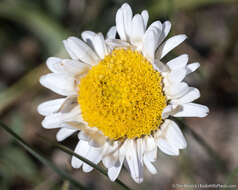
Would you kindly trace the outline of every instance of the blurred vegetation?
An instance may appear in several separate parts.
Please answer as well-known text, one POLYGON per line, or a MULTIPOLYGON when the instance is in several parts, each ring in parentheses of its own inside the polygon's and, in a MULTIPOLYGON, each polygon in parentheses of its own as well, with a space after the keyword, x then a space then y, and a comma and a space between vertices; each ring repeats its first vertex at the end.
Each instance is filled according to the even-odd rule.
MULTIPOLYGON (((235 184, 238 190, 238 137, 237 119, 238 111, 238 27, 238 0, 127 0, 135 13, 148 8, 150 15, 150 23, 158 19, 163 21, 169 19, 172 23, 172 34, 185 33, 190 37, 186 42, 169 55, 167 59, 183 53, 189 53, 191 62, 199 61, 201 65, 199 71, 188 78, 189 82, 200 89, 202 97, 199 102, 208 106, 212 113, 205 119, 185 119, 186 124, 193 130, 188 130, 184 127, 185 134, 189 145, 187 149, 177 158, 166 156, 159 152, 158 163, 159 174, 152 176, 146 173, 144 183, 140 185, 134 183, 124 170, 119 178, 133 189, 147 189, 149 184, 151 189, 172 189, 172 184, 235 184), (226 171, 217 167, 216 156, 226 163, 226 171), (211 148, 213 153, 209 154, 208 148, 211 148)), ((81 184, 89 189, 121 189, 121 187, 112 183, 105 177, 95 172, 86 174, 78 170, 73 170, 70 165, 70 155, 64 153, 38 136, 43 136, 54 141, 56 130, 43 130, 40 123, 42 119, 36 112, 37 104, 57 96, 40 86, 38 80, 41 75, 48 72, 45 66, 45 60, 50 56, 68 57, 63 47, 62 40, 71 35, 80 37, 80 33, 84 30, 92 30, 105 33, 109 27, 115 24, 115 12, 125 1, 119 0, 0 0, 0 120, 6 123, 17 134, 48 160, 57 165, 60 170, 66 171, 81 184)), ((39 190, 61 189, 66 190, 73 188, 69 182, 52 171, 49 166, 42 164, 39 160, 16 143, 15 139, 0 128, 0 190, 26 190, 30 189, 39 190)), ((63 141, 63 145, 73 149, 76 143, 76 136, 63 141)))

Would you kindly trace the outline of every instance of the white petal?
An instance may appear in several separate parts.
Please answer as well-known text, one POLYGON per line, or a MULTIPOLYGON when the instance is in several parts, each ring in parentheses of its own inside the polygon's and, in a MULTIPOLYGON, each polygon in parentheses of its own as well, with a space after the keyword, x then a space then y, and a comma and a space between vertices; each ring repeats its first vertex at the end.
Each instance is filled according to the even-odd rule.
POLYGON ((117 11, 116 16, 116 25, 117 31, 119 35, 121 40, 126 40, 126 36, 124 22, 122 9, 121 8, 117 11))
POLYGON ((163 24, 163 32, 165 36, 166 38, 169 33, 171 28, 171 22, 169 21, 165 21, 163 24))
POLYGON ((106 42, 107 45, 113 49, 115 48, 122 47, 129 47, 130 45, 130 44, 124 41, 117 39, 107 39, 106 42))
POLYGON ((169 70, 174 70, 179 69, 185 67, 188 61, 188 55, 186 54, 182 54, 184 55, 181 55, 173 59, 167 63, 167 66, 171 69, 169 70))
POLYGON ((93 47, 93 39, 96 34, 95 32, 91 31, 84 31, 85 32, 82 32, 81 37, 92 49, 93 47))
POLYGON ((89 65, 76 60, 64 59, 62 59, 54 57, 50 57, 47 61, 46 63, 48 67, 52 72, 57 73, 65 73, 72 74, 74 75, 83 73, 89 70, 90 66, 89 65))
POLYGON ((86 135, 83 131, 81 131, 78 133, 78 137, 80 140, 89 141, 90 139, 90 137, 86 135))
POLYGON ((140 138, 136 140, 136 147, 137 151, 138 159, 143 166, 143 157, 145 149, 144 143, 145 145, 145 140, 141 138, 140 138))
POLYGON ((171 103, 174 104, 183 104, 191 102, 199 98, 200 97, 200 93, 198 89, 191 87, 189 87, 189 90, 185 95, 178 99, 175 99, 171 100, 171 103))
POLYGON ((108 175, 111 181, 115 181, 118 177, 120 173, 122 166, 123 162, 122 161, 119 167, 115 167, 115 166, 109 168, 108 171, 108 175))
POLYGON ((97 34, 93 32, 89 31, 85 31, 82 33, 82 37, 90 46, 90 47, 94 49, 98 56, 102 59, 104 58, 104 56, 108 54, 108 52, 103 35, 100 33, 97 34))
POLYGON ((99 60, 99 59, 95 53, 88 45, 78 38, 74 37, 69 37, 68 39, 63 41, 64 44, 66 49, 72 58, 74 59, 83 61, 83 62, 91 65, 95 65, 99 60))
MULTIPOLYGON (((113 156, 105 156, 102 160, 103 164, 106 168, 110 168, 114 166, 116 161, 115 161, 113 156)), ((110 152, 109 153, 110 155, 110 152)))
POLYGON ((160 138, 158 140, 157 146, 158 144, 159 149, 166 154, 170 155, 175 156, 179 155, 179 153, 178 149, 175 148, 171 146, 167 140, 168 139, 160 138))
POLYGON ((171 27, 171 22, 169 21, 165 21, 162 26, 163 26, 163 28, 162 32, 160 36, 159 42, 157 43, 161 44, 167 36, 170 31, 171 27))
MULTIPOLYGON (((147 136, 145 139, 144 143, 145 145, 145 150, 146 152, 150 152, 150 153, 154 151, 156 149, 156 145, 154 137, 150 136, 147 136)), ((156 155, 154 156, 152 160, 156 159, 156 155)))
POLYGON ((73 96, 68 96, 63 103, 58 111, 59 112, 63 113, 67 113, 71 111, 74 107, 78 106, 77 95, 73 96))
POLYGON ((155 59, 154 64, 156 70, 162 73, 165 73, 169 72, 169 67, 163 63, 158 59, 155 59))
POLYGON ((74 129, 61 128, 57 133, 56 137, 59 142, 64 140, 70 136, 75 132, 78 130, 74 129))
POLYGON ((128 144, 128 149, 126 153, 126 158, 130 171, 130 173, 132 177, 136 183, 142 183, 143 179, 143 168, 142 164, 144 164, 140 162, 138 158, 136 148, 137 150, 134 140, 130 140, 130 142, 128 144))
POLYGON ((151 174, 156 174, 157 173, 157 169, 155 167, 147 158, 147 157, 144 156, 143 161, 146 167, 151 174))
POLYGON ((196 63, 192 63, 187 65, 186 69, 187 71, 186 75, 187 75, 193 72, 200 67, 200 65, 197 61, 196 63))
POLYGON ((186 74, 186 69, 184 68, 178 68, 180 69, 172 70, 168 75, 168 80, 172 83, 179 83, 185 78, 186 74))
POLYGON ((73 76, 63 73, 51 73, 49 74, 43 75, 40 79, 40 83, 45 87, 61 95, 68 96, 77 94, 77 92, 75 84, 75 79, 73 76))
MULTIPOLYGON (((86 152, 85 157, 86 158, 95 164, 97 164, 101 161, 102 157, 102 154, 101 153, 102 149, 100 148, 96 148, 92 146, 89 145, 90 149, 89 147, 87 154, 86 152)), ((94 168, 89 165, 85 163, 83 165, 83 171, 85 172, 89 172, 93 170, 93 169, 94 168)))
POLYGON ((162 25, 160 21, 156 21, 152 23, 148 28, 146 32, 147 33, 149 33, 150 30, 154 31, 156 36, 156 38, 154 38, 154 41, 155 49, 153 53, 154 54, 156 49, 157 49, 159 45, 158 41, 159 43, 159 39, 162 32, 162 25))
POLYGON ((182 149, 186 148, 187 144, 185 139, 180 129, 176 123, 174 121, 170 120, 169 121, 169 125, 167 126, 166 137, 170 145, 177 148, 178 149, 182 149))
POLYGON ((42 115, 45 116, 53 113, 58 111, 61 106, 66 99, 64 98, 59 98, 61 99, 50 100, 42 103, 37 107, 37 111, 42 115))
POLYGON ((136 46, 141 46, 142 44, 143 37, 145 32, 144 22, 142 16, 138 14, 137 14, 133 17, 132 24, 132 34, 130 38, 132 44, 136 46))
POLYGON ((112 144, 108 143, 109 146, 108 147, 107 151, 105 151, 104 156, 105 154, 104 158, 103 163, 106 168, 110 168, 116 166, 114 167, 119 167, 122 163, 124 160, 126 154, 127 146, 127 141, 126 141, 121 144, 120 142, 115 142, 112 144))
POLYGON ((192 103, 186 103, 188 104, 184 104, 182 105, 182 109, 181 111, 176 113, 176 114, 173 115, 176 117, 203 117, 207 116, 207 115, 209 111, 208 107, 207 107, 203 105, 192 103))
POLYGON ((80 116, 81 112, 80 109, 77 107, 76 106, 73 110, 68 113, 54 113, 46 116, 44 120, 42 121, 42 125, 43 127, 48 129, 59 128, 65 126, 65 122, 76 121, 80 119, 82 117, 80 116))
POLYGON ((145 139, 145 149, 143 157, 143 162, 151 174, 155 174, 157 173, 157 169, 155 168, 151 162, 153 162, 157 160, 157 148, 154 137, 150 136, 147 136, 145 139))
POLYGON ((186 148, 187 144, 185 139, 181 131, 175 122, 171 120, 167 119, 163 124, 161 127, 160 131, 158 131, 159 135, 158 136, 157 143, 158 141, 158 146, 162 152, 163 152, 169 155, 178 155, 179 153, 179 149, 183 149, 186 148))
POLYGON ((89 41, 91 44, 90 40, 91 42, 96 34, 95 32, 91 31, 85 31, 83 32, 82 32, 81 36, 84 41, 88 43, 89 41))
POLYGON ((123 12, 124 20, 124 22, 125 29, 126 35, 128 40, 131 34, 131 29, 132 17, 133 15, 132 10, 129 4, 125 3, 121 6, 123 12))
POLYGON ((126 3, 125 2, 117 12, 116 17, 116 25, 117 31, 120 37, 120 39, 125 40, 125 41, 128 40, 130 35, 131 29, 132 11, 130 6, 126 3))
POLYGON ((145 29, 147 27, 148 19, 149 19, 149 15, 147 10, 143 10, 141 13, 142 18, 143 17, 144 25, 145 29))
POLYGON ((189 90, 189 86, 186 84, 188 83, 182 82, 180 83, 169 85, 165 88, 165 92, 166 94, 169 98, 170 99, 174 99, 179 98, 186 94, 189 90))
POLYGON ((165 119, 169 117, 171 115, 173 115, 182 110, 182 106, 177 104, 171 104, 167 105, 164 109, 162 113, 162 118, 165 119))
POLYGON ((114 154, 115 156, 115 153, 113 154, 118 147, 117 143, 113 143, 113 145, 112 145, 108 143, 105 144, 109 145, 106 147, 108 148, 104 150, 104 155, 105 155, 102 160, 103 164, 106 168, 110 168, 114 166, 115 166, 115 164, 118 160, 119 158, 117 154, 115 158, 114 154))
POLYGON ((59 73, 58 69, 56 68, 55 70, 55 65, 58 66, 56 65, 62 62, 62 59, 61 59, 57 57, 49 57, 46 62, 46 64, 50 71, 55 73, 59 73))
POLYGON ((66 41, 68 40, 63 40, 63 43, 66 50, 72 59, 77 60, 78 60, 77 54, 76 56, 75 54, 72 50, 72 48, 68 42, 66 41))
POLYGON ((93 41, 93 46, 95 50, 101 59, 103 59, 105 55, 106 56, 108 53, 108 52, 105 42, 103 35, 100 33, 96 35, 95 34, 93 41))
MULTIPOLYGON (((74 151, 77 154, 81 156, 85 157, 85 155, 88 151, 90 147, 89 146, 87 142, 82 140, 80 140, 77 145, 74 151)), ((72 167, 75 168, 80 168, 82 166, 83 162, 79 159, 77 157, 73 156, 71 162, 72 167)))
POLYGON ((112 26, 107 33, 106 37, 108 38, 106 39, 115 39, 116 38, 116 34, 117 30, 116 31, 116 26, 112 26))
POLYGON ((142 51, 144 55, 147 59, 153 63, 154 61, 154 54, 158 44, 158 40, 159 36, 157 35, 159 35, 158 31, 156 27, 151 27, 150 30, 147 30, 144 36, 143 41, 143 47, 142 51))
POLYGON ((175 156, 179 155, 179 150, 181 147, 185 147, 186 141, 185 141, 183 136, 181 133, 181 131, 178 132, 179 129, 176 128, 177 124, 172 121, 168 119, 166 119, 163 124, 162 124, 160 129, 157 133, 156 136, 158 136, 157 140, 157 144, 161 151, 169 155, 175 155, 175 156))
POLYGON ((167 105, 164 109, 162 113, 162 118, 164 119, 168 117, 172 111, 173 110, 173 106, 171 105, 167 105))
POLYGON ((147 30, 149 30, 153 27, 155 27, 157 29, 158 33, 158 40, 159 38, 159 37, 161 34, 163 27, 161 22, 160 21, 156 21, 152 23, 147 30))
POLYGON ((170 38, 165 42, 161 45, 158 51, 162 53, 159 54, 161 55, 160 58, 161 59, 166 55, 173 49, 183 42, 187 37, 186 35, 182 34, 181 35, 177 35, 170 38))
POLYGON ((145 151, 144 156, 145 157, 147 157, 145 158, 151 162, 155 162, 157 159, 157 146, 154 142, 155 146, 155 148, 154 149, 149 151, 145 151))
POLYGON ((118 165, 114 164, 114 166, 110 167, 108 170, 108 175, 111 181, 115 181, 118 177, 122 167, 125 157, 125 151, 123 147, 123 146, 119 149, 121 150, 116 151, 118 152, 114 154, 118 154, 118 159, 117 164, 119 161, 119 164, 118 165))

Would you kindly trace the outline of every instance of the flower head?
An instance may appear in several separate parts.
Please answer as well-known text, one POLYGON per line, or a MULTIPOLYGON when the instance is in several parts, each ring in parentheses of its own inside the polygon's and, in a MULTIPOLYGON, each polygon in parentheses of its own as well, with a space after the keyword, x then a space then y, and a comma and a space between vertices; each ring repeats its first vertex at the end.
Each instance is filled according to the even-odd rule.
MULTIPOLYGON (((105 40, 101 33, 97 34, 91 31, 82 32, 83 41, 75 37, 70 37, 63 42, 65 47, 71 58, 63 59, 52 57, 47 60, 47 65, 52 73, 43 76, 39 79, 42 85, 65 97, 45 102, 38 106, 38 112, 46 117, 42 122, 43 127, 48 129, 60 128, 57 134, 57 140, 61 141, 78 131, 79 141, 74 151, 98 165, 101 160, 108 171, 108 176, 113 181, 117 178, 124 162, 126 164, 133 179, 138 183, 143 182, 143 169, 144 165, 154 175, 157 171, 152 163, 157 160, 157 147, 163 152, 169 155, 178 155, 180 149, 186 148, 186 141, 181 131, 176 123, 168 118, 170 115, 176 117, 203 117, 207 115, 208 107, 191 102, 199 98, 200 94, 198 89, 189 86, 183 79, 199 67, 199 63, 188 64, 188 55, 184 54, 179 56, 164 64, 160 61, 167 53, 187 39, 185 35, 176 35, 163 42, 170 31, 171 25, 169 21, 162 23, 156 20, 147 28, 148 12, 145 10, 133 16, 131 8, 128 4, 123 4, 116 14, 116 26, 111 27, 105 40), (115 38, 118 32, 119 39, 115 38)), ((71 163, 74 168, 82 168, 86 173, 94 169, 74 156, 71 163)))

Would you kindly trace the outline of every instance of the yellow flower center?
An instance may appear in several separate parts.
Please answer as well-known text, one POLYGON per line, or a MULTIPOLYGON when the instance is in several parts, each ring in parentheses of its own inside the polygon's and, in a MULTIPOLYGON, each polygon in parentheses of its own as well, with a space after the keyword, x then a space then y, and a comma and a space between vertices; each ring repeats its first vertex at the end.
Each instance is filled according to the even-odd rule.
POLYGON ((96 127, 103 132, 105 136, 112 140, 129 138, 131 139, 145 135, 148 135, 158 128, 162 121, 162 112, 166 105, 166 98, 162 90, 162 78, 159 72, 156 71, 151 64, 140 52, 129 49, 115 49, 89 71, 87 75, 80 80, 78 96, 78 102, 80 105, 83 119, 87 122, 90 127, 96 127))

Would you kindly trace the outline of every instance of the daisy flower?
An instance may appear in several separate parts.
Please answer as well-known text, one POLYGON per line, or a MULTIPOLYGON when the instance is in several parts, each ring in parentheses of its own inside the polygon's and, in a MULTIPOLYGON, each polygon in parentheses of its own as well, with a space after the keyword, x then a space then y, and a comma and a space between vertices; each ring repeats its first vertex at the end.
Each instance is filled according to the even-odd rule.
MULTIPOLYGON (((116 25, 110 28, 105 38, 101 33, 95 33, 91 31, 84 31, 81 36, 82 40, 72 36, 62 42, 71 59, 63 59, 51 56, 46 63, 51 73, 41 77, 40 82, 43 86, 64 97, 42 103, 38 108, 38 112, 45 117, 41 124, 46 129, 60 128, 56 136, 58 141, 62 141, 77 131, 79 140, 74 151, 96 164, 102 162, 107 169, 109 178, 113 181, 117 179, 123 165, 127 168, 135 182, 142 183, 144 166, 152 174, 157 174, 157 169, 153 164, 157 159, 157 149, 168 155, 179 156, 179 150, 186 148, 187 143, 180 129, 176 123, 168 118, 169 116, 180 117, 205 117, 208 112, 208 107, 191 102, 200 97, 199 90, 190 86, 183 81, 185 77, 194 71, 199 67, 199 63, 188 64, 188 55, 184 54, 177 57, 166 63, 161 62, 162 58, 186 39, 186 35, 176 35, 164 41, 170 30, 172 24, 168 21, 163 23, 156 21, 147 27, 149 16, 146 10, 133 16, 131 8, 126 2, 116 13, 116 25)), ((91 172, 93 168, 76 157, 72 157, 72 168, 81 168, 85 172, 91 172)))

